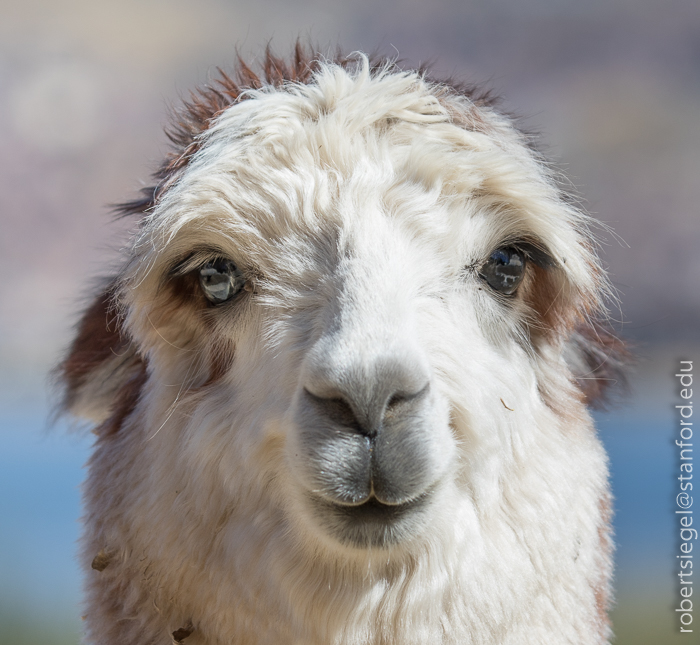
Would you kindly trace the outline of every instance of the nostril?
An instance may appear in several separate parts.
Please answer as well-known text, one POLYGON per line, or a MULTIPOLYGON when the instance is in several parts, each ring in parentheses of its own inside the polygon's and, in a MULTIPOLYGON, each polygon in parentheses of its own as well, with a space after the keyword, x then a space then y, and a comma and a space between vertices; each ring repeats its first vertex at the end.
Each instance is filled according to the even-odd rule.
POLYGON ((395 394, 388 401, 383 414, 383 421, 389 421, 393 419, 401 413, 401 411, 405 406, 406 401, 409 400, 404 394, 395 394))
POLYGON ((415 404, 427 396, 430 389, 430 384, 429 382, 417 391, 411 393, 401 392, 394 393, 387 402, 385 410, 385 417, 391 416, 400 410, 407 404, 415 404))
POLYGON ((304 392, 307 398, 316 409, 319 414, 327 418, 332 424, 348 430, 369 436, 371 433, 366 431, 361 425, 351 407, 345 399, 339 396, 323 397, 314 394, 304 387, 304 392))

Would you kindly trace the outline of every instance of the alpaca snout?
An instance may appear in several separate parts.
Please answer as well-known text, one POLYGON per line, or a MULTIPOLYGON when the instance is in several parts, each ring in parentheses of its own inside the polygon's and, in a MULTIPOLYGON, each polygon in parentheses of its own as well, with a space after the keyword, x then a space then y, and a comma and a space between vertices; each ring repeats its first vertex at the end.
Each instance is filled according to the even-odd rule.
POLYGON ((357 546, 386 545, 400 541, 415 533, 421 525, 434 490, 445 473, 451 450, 444 450, 446 420, 437 401, 436 388, 424 361, 405 344, 394 351, 376 352, 372 355, 363 354, 350 363, 342 363, 347 354, 336 346, 316 355, 307 363, 296 404, 293 466, 304 489, 312 513, 318 524, 340 542, 357 546))
POLYGON ((426 383, 418 392, 406 395, 379 396, 375 400, 385 399, 380 414, 375 415, 375 421, 367 424, 366 417, 360 419, 343 399, 318 397, 305 390, 303 408, 299 420, 301 439, 306 461, 306 470, 312 482, 312 490, 328 500, 345 505, 360 505, 373 498, 382 504, 391 505, 403 504, 420 496, 433 481, 434 475, 430 455, 430 413, 431 407, 430 384, 426 383))
POLYGON ((368 426, 360 422, 347 403, 335 398, 323 399, 304 391, 297 416, 298 431, 294 464, 301 479, 308 505, 316 523, 339 542, 361 548, 372 546, 389 546, 407 539, 419 530, 433 494, 445 472, 436 435, 433 397, 429 383, 412 395, 387 399, 379 422, 368 426))

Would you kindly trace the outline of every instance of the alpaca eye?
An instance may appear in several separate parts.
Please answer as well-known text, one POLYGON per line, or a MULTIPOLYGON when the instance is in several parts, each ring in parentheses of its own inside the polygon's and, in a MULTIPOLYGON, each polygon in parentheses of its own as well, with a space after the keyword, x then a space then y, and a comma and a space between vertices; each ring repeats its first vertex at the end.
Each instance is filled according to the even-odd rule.
POLYGON ((525 268, 525 255, 513 247, 506 247, 495 250, 480 269, 479 274, 493 289, 505 295, 511 295, 516 291, 524 276, 525 268))
POLYGON ((199 271, 199 281, 204 294, 209 301, 214 304, 219 304, 227 301, 241 291, 245 284, 245 279, 239 270, 232 261, 225 259, 219 259, 206 263, 199 271))

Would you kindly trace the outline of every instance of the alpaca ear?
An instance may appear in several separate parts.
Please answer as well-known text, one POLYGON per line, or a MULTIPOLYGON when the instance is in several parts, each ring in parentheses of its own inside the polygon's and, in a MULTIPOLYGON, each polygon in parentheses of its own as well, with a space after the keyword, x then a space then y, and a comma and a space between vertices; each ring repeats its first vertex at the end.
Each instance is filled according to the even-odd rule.
POLYGON ((136 382, 141 387, 145 373, 145 365, 131 341, 125 333, 115 305, 115 282, 111 281, 98 295, 84 313, 77 329, 77 333, 66 358, 58 367, 57 372, 64 389, 62 405, 63 410, 97 423, 102 423, 120 407, 125 391, 131 392, 136 382))
POLYGON ((625 366, 629 363, 629 355, 624 342, 615 336, 607 326, 599 321, 580 324, 570 336, 564 350, 564 358, 575 378, 585 398, 585 403, 593 408, 602 409, 609 403, 613 392, 624 388, 626 384, 625 366))

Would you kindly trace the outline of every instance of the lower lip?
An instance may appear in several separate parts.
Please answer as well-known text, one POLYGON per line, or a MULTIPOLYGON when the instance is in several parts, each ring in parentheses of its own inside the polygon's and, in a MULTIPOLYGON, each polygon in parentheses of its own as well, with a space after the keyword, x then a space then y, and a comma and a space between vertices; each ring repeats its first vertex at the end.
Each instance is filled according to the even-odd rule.
POLYGON ((420 523, 421 510, 429 501, 430 494, 427 492, 419 497, 399 505, 386 505, 373 498, 362 504, 353 506, 340 504, 323 499, 314 498, 315 515, 322 526, 336 539, 343 544, 360 548, 379 547, 387 548, 400 543, 414 535, 420 523))
POLYGON ((405 514, 417 509, 425 503, 427 495, 422 496, 401 504, 395 505, 391 505, 383 503, 373 498, 359 505, 347 505, 330 502, 328 503, 337 514, 341 514, 352 520, 389 523, 401 519, 405 514))

